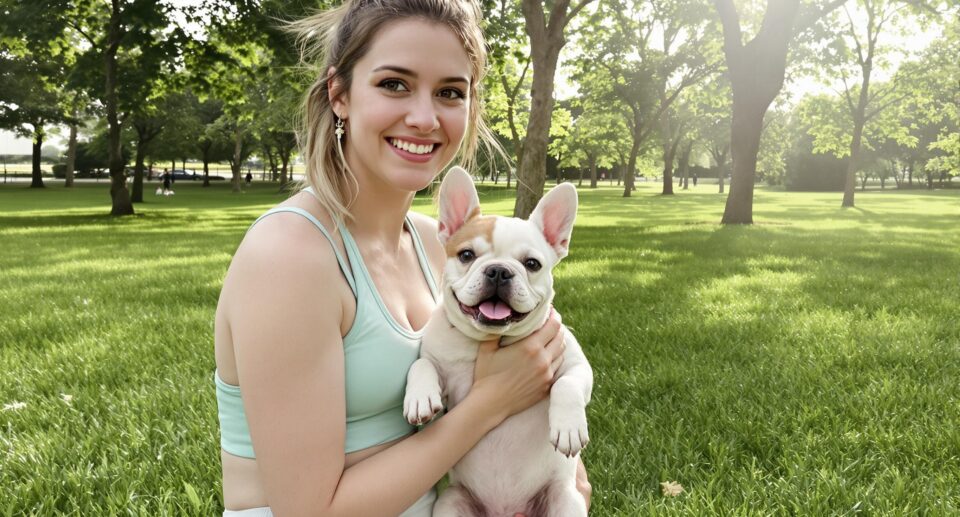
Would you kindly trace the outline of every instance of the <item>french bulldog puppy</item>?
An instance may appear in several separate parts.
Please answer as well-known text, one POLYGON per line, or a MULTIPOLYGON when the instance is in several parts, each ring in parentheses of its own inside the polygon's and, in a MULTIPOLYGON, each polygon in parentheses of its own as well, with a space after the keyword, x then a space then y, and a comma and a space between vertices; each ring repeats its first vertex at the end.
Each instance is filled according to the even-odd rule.
MULTIPOLYGON (((448 253, 443 276, 443 299, 424 328, 420 357, 409 370, 404 405, 405 418, 414 425, 428 422, 446 405, 450 409, 464 399, 473 384, 474 366, 480 342, 500 337, 500 346, 508 346, 541 327, 549 316, 554 291, 551 270, 567 253, 577 207, 577 194, 572 184, 561 184, 544 196, 528 220, 481 215, 474 182, 463 169, 456 167, 448 171, 439 191, 439 238, 448 253)), ((585 502, 575 485, 577 454, 589 441, 585 408, 591 397, 593 373, 578 343, 568 329, 564 328, 564 357, 548 399, 508 419, 485 436, 450 472, 450 486, 436 502, 433 516, 510 516, 520 512, 530 517, 571 517, 587 515, 585 502)))

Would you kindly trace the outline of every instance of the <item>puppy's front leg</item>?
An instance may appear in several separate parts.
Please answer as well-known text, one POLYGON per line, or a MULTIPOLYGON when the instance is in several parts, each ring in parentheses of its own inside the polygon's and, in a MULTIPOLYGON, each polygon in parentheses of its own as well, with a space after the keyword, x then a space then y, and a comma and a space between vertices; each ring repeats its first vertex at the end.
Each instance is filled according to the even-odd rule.
POLYGON ((569 457, 577 454, 589 441, 585 408, 590 399, 592 391, 593 373, 579 345, 569 332, 565 331, 567 335, 563 369, 561 375, 554 383, 551 389, 549 411, 550 439, 556 450, 569 457))
POLYGON ((442 394, 437 370, 433 362, 425 357, 421 357, 413 363, 408 372, 406 389, 404 401, 404 416, 410 424, 419 425, 430 421, 443 407, 441 398, 442 394))

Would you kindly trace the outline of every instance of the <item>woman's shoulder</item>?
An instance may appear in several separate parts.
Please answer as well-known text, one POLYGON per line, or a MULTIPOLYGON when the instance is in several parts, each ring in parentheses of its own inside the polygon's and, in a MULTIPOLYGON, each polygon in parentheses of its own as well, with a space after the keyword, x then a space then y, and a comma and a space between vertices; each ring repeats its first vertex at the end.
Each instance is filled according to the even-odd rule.
POLYGON ((309 193, 301 192, 278 204, 255 222, 246 232, 234 256, 227 276, 266 276, 279 282, 287 280, 309 283, 326 282, 340 276, 338 254, 342 254, 343 246, 332 217, 308 197, 309 193), (294 210, 275 210, 279 208, 293 208, 294 210), (318 223, 325 231, 326 235, 318 227, 318 223), (304 213, 313 217, 304 217, 304 213))

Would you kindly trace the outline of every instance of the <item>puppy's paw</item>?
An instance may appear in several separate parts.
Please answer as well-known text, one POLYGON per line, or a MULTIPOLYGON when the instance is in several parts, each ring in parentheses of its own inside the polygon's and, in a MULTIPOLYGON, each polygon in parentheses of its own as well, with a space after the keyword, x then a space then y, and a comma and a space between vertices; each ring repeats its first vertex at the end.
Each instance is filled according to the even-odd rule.
POLYGON ((441 394, 439 390, 419 390, 415 388, 407 390, 404 400, 404 416, 409 423, 415 425, 422 425, 432 420, 443 408, 441 400, 441 394))
POLYGON ((576 456, 589 443, 589 439, 586 415, 583 407, 555 405, 550 408, 549 420, 550 424, 550 441, 556 450, 568 457, 576 456))

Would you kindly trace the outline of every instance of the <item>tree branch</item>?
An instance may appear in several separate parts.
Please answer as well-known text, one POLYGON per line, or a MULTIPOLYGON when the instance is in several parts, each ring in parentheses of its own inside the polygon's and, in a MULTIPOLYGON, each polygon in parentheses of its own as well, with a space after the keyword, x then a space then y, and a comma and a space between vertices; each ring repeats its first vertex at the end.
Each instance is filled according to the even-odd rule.
POLYGON ((82 36, 90 43, 92 47, 99 50, 101 48, 96 41, 92 38, 85 32, 76 24, 67 18, 66 23, 76 31, 82 36))
POLYGON ((891 105, 895 103, 899 102, 903 100, 909 96, 906 92, 890 99, 879 106, 875 107, 874 109, 869 112, 865 114, 865 121, 869 120, 878 114, 891 105))
POLYGON ((714 4, 722 24, 724 40, 724 46, 727 52, 733 52, 742 47, 742 32, 739 23, 739 16, 732 0, 714 0, 714 4))
POLYGON ((851 113, 854 113, 856 109, 853 103, 853 100, 851 94, 850 87, 847 82, 846 72, 841 69, 841 78, 843 82, 844 86, 843 94, 851 113))
POLYGON ((795 24, 793 34, 798 35, 811 27, 816 22, 834 10, 845 4, 848 0, 833 0, 822 8, 799 19, 795 24))
POLYGON ((856 46, 857 54, 858 64, 862 67, 865 62, 864 58, 861 44, 858 36, 856 32, 855 23, 852 18, 850 14, 848 9, 844 6, 844 11, 849 21, 848 25, 849 31, 854 42, 856 46))
POLYGON ((574 18, 578 15, 580 11, 584 9, 587 5, 594 0, 581 0, 581 2, 574 6, 566 17, 563 21, 563 27, 565 28, 570 22, 574 18))

